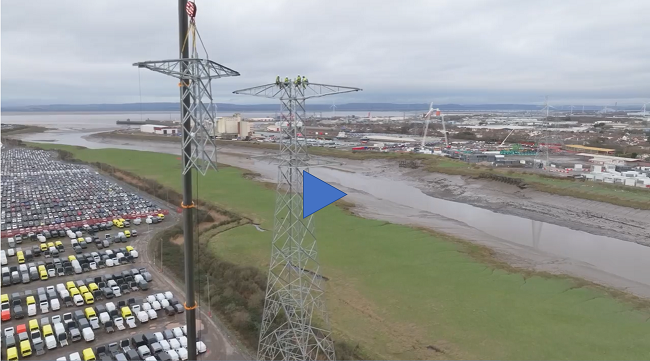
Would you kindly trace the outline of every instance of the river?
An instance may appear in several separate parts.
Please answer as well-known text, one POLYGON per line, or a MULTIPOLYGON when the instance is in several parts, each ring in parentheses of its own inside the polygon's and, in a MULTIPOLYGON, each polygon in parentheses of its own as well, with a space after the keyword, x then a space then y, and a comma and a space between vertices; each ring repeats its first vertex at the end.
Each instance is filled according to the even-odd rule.
MULTIPOLYGON (((514 265, 545 271, 574 275, 597 283, 622 289, 644 297, 650 297, 650 247, 609 237, 596 235, 552 224, 497 212, 463 203, 440 199, 425 194, 414 183, 370 175, 360 165, 345 165, 331 168, 319 167, 310 171, 316 176, 338 187, 349 195, 345 198, 357 204, 357 213, 366 217, 431 228, 490 247, 502 255, 506 261, 514 265)), ((75 118, 69 122, 57 117, 56 130, 32 134, 23 134, 19 137, 28 141, 40 141, 76 145, 92 148, 119 148, 180 154, 179 144, 165 142, 155 143, 117 139, 102 139, 88 136, 93 133, 118 127, 113 124, 86 126, 75 118)), ((261 174, 265 179, 274 180, 277 174, 277 166, 268 161, 247 157, 257 151, 239 147, 223 147, 219 156, 219 162, 245 168, 261 174)), ((2 119, 8 123, 47 125, 47 122, 33 122, 26 118, 6 120, 2 119)))

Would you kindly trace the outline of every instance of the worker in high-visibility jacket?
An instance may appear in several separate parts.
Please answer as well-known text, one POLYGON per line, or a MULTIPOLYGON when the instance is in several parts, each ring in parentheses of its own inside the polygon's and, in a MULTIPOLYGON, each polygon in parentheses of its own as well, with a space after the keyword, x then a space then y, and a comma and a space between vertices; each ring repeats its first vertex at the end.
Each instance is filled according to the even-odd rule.
POLYGON ((281 83, 279 75, 277 76, 276 77, 276 82, 275 82, 277 86, 278 84, 278 87, 281 83))
POLYGON ((287 77, 285 77, 284 82, 285 86, 288 86, 290 83, 289 78, 287 77))
POLYGON ((303 87, 306 87, 308 85, 308 81, 306 77, 304 76, 303 75, 302 80, 303 87))
POLYGON ((295 85, 298 85, 298 87, 301 83, 301 77, 299 74, 295 80, 295 85))

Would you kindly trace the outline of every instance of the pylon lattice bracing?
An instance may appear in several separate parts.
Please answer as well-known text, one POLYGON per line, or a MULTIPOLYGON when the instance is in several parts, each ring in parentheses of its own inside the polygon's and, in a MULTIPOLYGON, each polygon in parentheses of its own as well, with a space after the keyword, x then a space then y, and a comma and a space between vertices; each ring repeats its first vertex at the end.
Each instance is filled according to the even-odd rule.
POLYGON ((312 160, 308 154, 304 129, 305 99, 362 90, 357 88, 288 81, 284 83, 263 85, 233 92, 239 94, 279 99, 282 103, 280 152, 279 159, 271 259, 257 355, 258 360, 335 360, 335 354, 325 303, 325 282, 320 273, 313 215, 303 219, 303 170, 308 171, 312 160))
MULTIPOLYGON (((197 48, 197 40, 202 44, 194 23, 192 22, 185 46, 190 46, 190 59, 176 59, 152 61, 146 61, 133 64, 139 68, 144 68, 179 79, 179 85, 182 89, 181 100, 188 96, 191 100, 190 105, 183 114, 182 125, 189 119, 191 127, 189 131, 189 137, 184 138, 182 148, 185 153, 187 143, 192 143, 191 154, 185 154, 191 160, 183 170, 183 175, 195 167, 204 176, 209 168, 216 169, 216 146, 211 138, 215 131, 215 108, 213 101, 211 81, 214 79, 240 75, 238 72, 212 61, 207 58, 207 51, 202 47, 205 53, 202 59, 197 48)), ((185 104, 181 101, 181 107, 186 108, 185 104)), ((187 131, 183 127, 183 132, 187 131)))

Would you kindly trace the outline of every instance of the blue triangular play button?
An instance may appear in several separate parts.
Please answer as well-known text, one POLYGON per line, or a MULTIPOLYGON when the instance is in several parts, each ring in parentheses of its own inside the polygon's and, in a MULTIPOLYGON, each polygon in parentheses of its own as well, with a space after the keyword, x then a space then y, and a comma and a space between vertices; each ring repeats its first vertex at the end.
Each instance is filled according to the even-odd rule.
POLYGON ((303 171, 303 218, 307 217, 328 205, 345 196, 345 193, 305 171, 303 171))

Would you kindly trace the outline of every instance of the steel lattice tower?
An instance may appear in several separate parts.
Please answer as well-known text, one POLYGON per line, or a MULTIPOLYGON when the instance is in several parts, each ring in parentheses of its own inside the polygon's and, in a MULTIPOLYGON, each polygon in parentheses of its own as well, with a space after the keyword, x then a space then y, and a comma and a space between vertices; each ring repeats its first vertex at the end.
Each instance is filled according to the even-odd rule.
POLYGON ((196 312, 197 304, 195 300, 194 284, 195 266, 194 256, 193 225, 192 168, 204 175, 210 167, 216 169, 216 147, 210 136, 214 134, 214 110, 211 85, 211 79, 241 75, 235 71, 210 60, 196 28, 195 18, 197 9, 194 1, 178 0, 179 28, 179 58, 166 60, 138 62, 132 65, 144 68, 179 79, 182 126, 183 196, 182 206, 183 210, 184 254, 186 293, 186 317, 189 360, 196 360, 196 312))
POLYGON ((266 85, 235 91, 235 93, 281 100, 281 134, 273 234, 271 258, 257 356, 258 360, 335 360, 335 353, 325 305, 324 283, 317 258, 317 250, 313 216, 303 218, 303 170, 308 171, 310 165, 314 165, 308 153, 303 128, 305 113, 305 103, 307 99, 362 90, 357 88, 290 81, 266 85))

